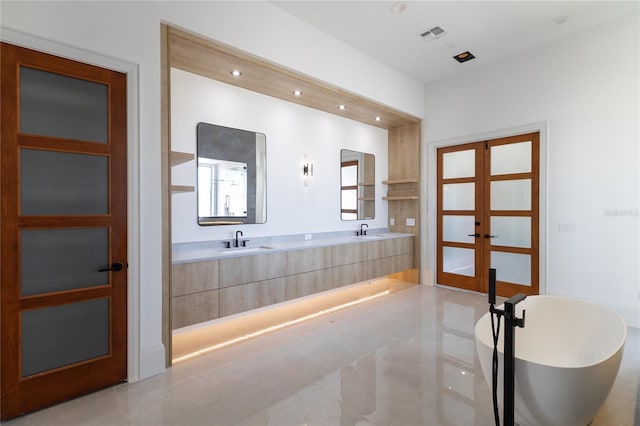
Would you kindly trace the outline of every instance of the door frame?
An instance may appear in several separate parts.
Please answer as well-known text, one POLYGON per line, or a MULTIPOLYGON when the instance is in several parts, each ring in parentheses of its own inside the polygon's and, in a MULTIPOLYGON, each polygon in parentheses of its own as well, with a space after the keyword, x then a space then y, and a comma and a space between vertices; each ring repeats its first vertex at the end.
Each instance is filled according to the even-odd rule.
MULTIPOLYGON (((539 193, 539 294, 543 295, 547 293, 547 260, 548 252, 546 244, 549 230, 547 225, 548 209, 548 184, 547 173, 548 153, 547 148, 548 122, 544 121, 514 127, 430 142, 424 139, 422 164, 427 166, 422 168, 421 180, 427 182, 426 193, 421 194, 422 205, 421 207, 422 215, 421 219, 426 225, 421 232, 421 239, 426 242, 426 249, 422 253, 421 264, 427 266, 422 270, 421 283, 429 285, 440 285, 437 281, 437 148, 461 145, 481 141, 496 139, 530 133, 539 132, 540 136, 539 193)), ((423 134, 428 134, 428 130, 424 130, 423 134)))
POLYGON ((140 191, 139 182, 139 153, 140 145, 139 141, 138 84, 139 74, 138 65, 125 61, 63 44, 21 32, 1 27, 0 40, 4 42, 112 70, 126 74, 127 90, 127 237, 128 266, 127 273, 127 381, 132 382, 139 380, 141 371, 140 330, 140 208, 139 195, 140 191))

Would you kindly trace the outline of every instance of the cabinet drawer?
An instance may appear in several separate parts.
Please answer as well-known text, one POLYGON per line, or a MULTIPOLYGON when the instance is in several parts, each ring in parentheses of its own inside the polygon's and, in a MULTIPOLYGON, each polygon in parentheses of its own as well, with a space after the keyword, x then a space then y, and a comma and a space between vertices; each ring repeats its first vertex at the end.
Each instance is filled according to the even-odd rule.
POLYGON ((313 294, 332 289, 332 275, 330 269, 324 269, 322 270, 314 271, 305 273, 287 276, 287 291, 286 296, 288 300, 313 294))
POLYGON ((331 247, 322 247, 316 248, 291 251, 286 253, 286 275, 291 275, 324 269, 331 267, 331 247))
POLYGON ((273 253, 227 259, 220 260, 220 288, 271 279, 285 276, 285 267, 286 253, 273 253))
POLYGON ((219 290, 212 290, 172 298, 172 326, 174 329, 215 319, 219 317, 219 309, 218 298, 219 290))
POLYGON ((220 316, 225 316, 285 301, 286 299, 286 278, 281 278, 239 285, 221 289, 220 292, 220 316))
POLYGON ((219 288, 219 260, 213 260, 211 261, 197 262, 172 265, 172 289, 171 287, 172 296, 177 296, 201 292, 219 288))

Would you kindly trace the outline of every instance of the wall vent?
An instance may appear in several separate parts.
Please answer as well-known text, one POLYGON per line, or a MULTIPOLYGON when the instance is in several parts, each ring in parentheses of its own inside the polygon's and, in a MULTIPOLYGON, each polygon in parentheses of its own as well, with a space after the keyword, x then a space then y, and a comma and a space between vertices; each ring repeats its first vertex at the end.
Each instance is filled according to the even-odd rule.
POLYGON ((436 26, 420 34, 421 37, 426 39, 428 40, 432 40, 441 38, 448 33, 441 28, 442 27, 436 26))

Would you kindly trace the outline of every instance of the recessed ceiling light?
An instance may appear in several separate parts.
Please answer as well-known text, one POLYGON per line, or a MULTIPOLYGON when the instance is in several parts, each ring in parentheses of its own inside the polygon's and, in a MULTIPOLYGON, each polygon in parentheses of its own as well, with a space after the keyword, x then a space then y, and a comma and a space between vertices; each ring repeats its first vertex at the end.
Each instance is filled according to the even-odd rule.
POLYGON ((376 116, 375 119, 375 121, 381 121, 382 119, 382 117, 378 116, 376 116))
POLYGON ((391 10, 396 13, 399 13, 405 10, 407 6, 406 3, 402 2, 396 2, 391 6, 391 10))
POLYGON ((460 63, 463 63, 470 60, 474 59, 475 57, 473 54, 468 51, 466 51, 452 57, 460 63))
POLYGON ((341 110, 346 110, 347 107, 344 105, 342 104, 337 107, 341 110))
POLYGON ((296 96, 300 96, 302 95, 302 91, 298 90, 294 90, 293 93, 296 96))
POLYGON ((242 75, 242 73, 238 70, 233 70, 229 72, 231 73, 230 74, 234 76, 234 77, 238 77, 242 75))

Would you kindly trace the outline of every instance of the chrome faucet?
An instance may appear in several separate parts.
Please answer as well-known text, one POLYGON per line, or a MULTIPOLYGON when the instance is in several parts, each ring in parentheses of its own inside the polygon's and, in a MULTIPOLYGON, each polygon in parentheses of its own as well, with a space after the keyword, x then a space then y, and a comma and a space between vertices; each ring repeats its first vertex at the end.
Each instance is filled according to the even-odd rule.
POLYGON ((243 236, 243 232, 239 230, 235 232, 235 240, 234 247, 240 247, 239 242, 238 233, 241 236, 243 236))
POLYGON ((368 224, 364 223, 363 222, 360 226, 360 231, 359 235, 362 236, 366 235, 367 231, 362 228, 365 226, 368 228, 368 224))

